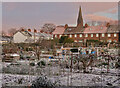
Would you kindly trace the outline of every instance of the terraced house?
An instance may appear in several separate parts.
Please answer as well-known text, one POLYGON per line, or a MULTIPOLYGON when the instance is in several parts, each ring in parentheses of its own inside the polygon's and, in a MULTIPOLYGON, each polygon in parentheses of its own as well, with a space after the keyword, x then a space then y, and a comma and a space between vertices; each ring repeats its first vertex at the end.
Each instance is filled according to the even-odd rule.
POLYGON ((18 30, 13 36, 13 42, 16 43, 32 43, 36 42, 40 39, 42 38, 43 39, 48 40, 52 39, 52 34, 43 32, 42 31, 38 32, 37 31, 35 28, 34 31, 31 31, 31 29, 26 30, 24 29, 20 30, 18 30))
POLYGON ((86 42, 88 40, 98 40, 102 42, 120 42, 120 32, 118 27, 119 26, 115 24, 113 25, 112 23, 112 25, 109 23, 107 23, 103 25, 103 24, 95 26, 88 26, 87 22, 84 26, 83 23, 83 21, 81 8, 80 6, 79 11, 77 22, 77 26, 68 26, 68 24, 65 24, 65 26, 60 26, 56 27, 55 31, 53 33, 53 37, 56 38, 60 38, 62 36, 70 36, 68 37, 74 39, 74 42, 86 42))

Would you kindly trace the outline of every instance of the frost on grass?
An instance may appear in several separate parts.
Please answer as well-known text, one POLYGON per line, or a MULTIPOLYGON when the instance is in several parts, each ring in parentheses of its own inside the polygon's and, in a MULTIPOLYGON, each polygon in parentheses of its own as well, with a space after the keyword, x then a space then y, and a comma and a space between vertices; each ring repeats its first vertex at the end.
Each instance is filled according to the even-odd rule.
POLYGON ((32 84, 31 88, 56 88, 54 87, 59 86, 57 81, 53 82, 50 80, 45 76, 41 76, 37 78, 37 79, 32 82, 32 84))

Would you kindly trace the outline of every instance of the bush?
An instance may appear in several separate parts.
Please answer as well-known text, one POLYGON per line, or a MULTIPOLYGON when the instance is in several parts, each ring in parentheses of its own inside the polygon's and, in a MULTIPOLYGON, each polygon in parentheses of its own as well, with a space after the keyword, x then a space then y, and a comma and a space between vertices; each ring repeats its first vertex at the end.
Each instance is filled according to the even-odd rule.
POLYGON ((29 51, 28 47, 27 49, 26 47, 26 51, 29 51))
POLYGON ((36 64, 39 66, 45 66, 47 64, 43 61, 41 61, 36 64))
POLYGON ((108 63, 104 63, 106 62, 102 63, 102 65, 108 65, 108 63))
POLYGON ((20 59, 24 59, 23 56, 20 56, 20 59))
POLYGON ((120 63, 118 62, 117 61, 115 66, 116 68, 120 68, 120 63))
POLYGON ((48 63, 48 66, 52 66, 52 64, 50 63, 48 63))
POLYGON ((30 63, 30 66, 35 66, 35 63, 31 62, 33 63, 30 63))
POLYGON ((41 66, 41 63, 39 62, 36 64, 39 66, 41 66))
POLYGON ((32 82, 32 86, 29 88, 55 88, 56 87, 56 83, 51 82, 51 80, 48 80, 48 78, 44 76, 42 76, 32 82))

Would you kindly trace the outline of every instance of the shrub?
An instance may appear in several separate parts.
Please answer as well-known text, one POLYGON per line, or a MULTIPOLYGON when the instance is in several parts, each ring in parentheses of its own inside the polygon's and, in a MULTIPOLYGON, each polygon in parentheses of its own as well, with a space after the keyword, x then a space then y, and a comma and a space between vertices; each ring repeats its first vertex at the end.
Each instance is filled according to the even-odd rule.
POLYGON ((26 56, 26 58, 30 58, 30 56, 26 56))
POLYGON ((30 66, 35 66, 35 63, 31 62, 33 63, 30 63, 30 66))
POLYGON ((118 62, 117 61, 115 66, 116 68, 120 68, 120 63, 118 62))
POLYGON ((20 59, 24 59, 23 56, 20 56, 20 59))
POLYGON ((41 65, 45 66, 47 64, 43 61, 41 61, 41 65))
POLYGON ((49 79, 45 76, 42 76, 32 82, 32 84, 30 88, 55 88, 56 87, 56 83, 51 82, 51 80, 47 80, 49 79))
POLYGON ((26 51, 29 51, 28 47, 27 49, 26 47, 26 51))
POLYGON ((36 64, 39 66, 45 66, 47 64, 43 61, 41 61, 36 64))
POLYGON ((52 64, 50 63, 48 63, 48 66, 52 66, 52 64))
POLYGON ((41 63, 39 62, 36 64, 39 66, 41 66, 41 63))
POLYGON ((106 62, 102 63, 102 65, 108 65, 108 63, 104 63, 106 62))

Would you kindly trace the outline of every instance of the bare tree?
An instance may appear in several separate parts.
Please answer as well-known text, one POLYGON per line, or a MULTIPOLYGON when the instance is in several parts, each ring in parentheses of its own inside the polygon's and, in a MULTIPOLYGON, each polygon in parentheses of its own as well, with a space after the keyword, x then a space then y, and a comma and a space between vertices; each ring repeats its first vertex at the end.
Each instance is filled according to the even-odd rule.
POLYGON ((16 31, 17 31, 16 28, 12 28, 8 30, 8 34, 12 36, 13 36, 16 31))
POLYGON ((41 38, 35 43, 35 47, 33 48, 35 48, 35 52, 38 60, 40 60, 40 56, 41 52, 43 49, 47 49, 48 43, 49 45, 48 41, 42 38, 41 38))
POLYGON ((56 27, 57 26, 51 23, 47 23, 43 25, 42 30, 44 30, 46 32, 53 32, 55 29, 56 27))
POLYGON ((83 65, 83 68, 84 72, 87 72, 87 67, 88 67, 93 64, 94 60, 93 62, 94 58, 93 60, 94 56, 90 55, 83 55, 82 55, 80 60, 79 58, 80 63, 81 61, 83 65))
POLYGON ((1 33, 2 36, 6 36, 8 34, 6 32, 2 30, 1 33))

